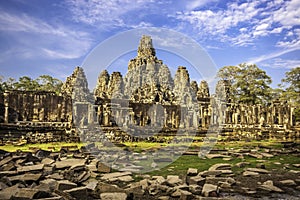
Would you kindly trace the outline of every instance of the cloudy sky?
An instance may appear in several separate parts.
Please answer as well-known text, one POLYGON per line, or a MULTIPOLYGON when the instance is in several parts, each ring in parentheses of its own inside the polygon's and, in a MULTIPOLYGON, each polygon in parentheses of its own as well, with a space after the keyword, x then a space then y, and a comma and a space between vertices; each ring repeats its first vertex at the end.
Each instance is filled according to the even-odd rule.
MULTIPOLYGON (((198 42, 200 46, 206 50, 218 68, 230 65, 235 65, 246 62, 255 64, 266 71, 273 79, 273 87, 277 85, 283 77, 285 72, 300 65, 300 0, 268 0, 246 1, 238 0, 232 1, 212 0, 89 0, 8 0, 0 2, 0 75, 7 77, 31 76, 35 78, 43 74, 48 74, 63 80, 72 73, 74 67, 82 64, 86 57, 98 44, 115 35, 124 31, 144 27, 160 27, 170 29, 184 34, 198 42)), ((158 53, 158 57, 167 63, 169 57, 158 53)), ((116 68, 127 67, 125 62, 114 62, 121 65, 116 68)))

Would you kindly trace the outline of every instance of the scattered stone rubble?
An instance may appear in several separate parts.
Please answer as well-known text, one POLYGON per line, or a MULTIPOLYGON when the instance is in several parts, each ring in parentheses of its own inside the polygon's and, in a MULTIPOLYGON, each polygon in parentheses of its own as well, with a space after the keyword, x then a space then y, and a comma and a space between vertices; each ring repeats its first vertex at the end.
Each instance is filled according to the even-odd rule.
MULTIPOLYGON (((300 171, 294 170, 287 171, 284 175, 278 173, 272 169, 268 169, 249 167, 250 163, 242 162, 234 164, 222 163, 217 163, 211 166, 206 171, 200 171, 195 168, 189 168, 184 176, 172 175, 172 172, 165 177, 161 176, 152 176, 123 170, 117 171, 112 171, 112 168, 101 163, 91 154, 84 148, 78 150, 70 150, 66 152, 53 152, 42 150, 38 150, 33 153, 27 152, 20 152, 10 153, 3 151, 0 152, 0 200, 13 199, 11 200, 20 199, 24 200, 35 199, 53 200, 94 199, 178 199, 244 199, 252 199, 270 197, 274 198, 295 199, 300 198, 300 171), (233 172, 234 167, 243 169, 242 172, 233 172)), ((217 152, 221 155, 225 155, 234 158, 249 155, 251 149, 246 149, 239 150, 232 150, 217 152)), ((281 151, 269 149, 260 148, 274 155, 285 154, 291 152, 299 154, 299 149, 290 148, 281 151)), ((270 159, 261 152, 255 152, 262 155, 262 159, 270 159)), ((206 160, 216 158, 207 156, 206 160)), ((199 160, 204 163, 206 158, 199 160)), ((262 164, 267 160, 261 160, 262 164)), ((292 167, 300 167, 296 164, 292 167)))

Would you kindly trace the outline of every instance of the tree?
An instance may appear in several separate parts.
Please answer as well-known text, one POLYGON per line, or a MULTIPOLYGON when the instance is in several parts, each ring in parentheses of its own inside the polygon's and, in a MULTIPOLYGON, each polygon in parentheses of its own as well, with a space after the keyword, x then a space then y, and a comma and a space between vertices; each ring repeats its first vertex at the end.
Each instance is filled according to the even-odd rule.
POLYGON ((281 81, 282 83, 281 87, 285 88, 282 94, 282 98, 285 100, 289 101, 295 108, 295 113, 296 121, 300 121, 300 77, 300 67, 296 67, 285 73, 286 77, 281 81))
POLYGON ((63 85, 62 81, 61 81, 58 79, 52 77, 48 75, 40 75, 36 80, 39 85, 39 90, 46 91, 50 91, 58 93, 60 93, 62 85, 63 85))
POLYGON ((19 78, 19 81, 14 84, 15 89, 19 90, 28 91, 34 91, 39 89, 39 85, 37 81, 36 80, 32 80, 31 78, 27 76, 24 76, 19 78))
POLYGON ((254 64, 248 64, 244 63, 237 66, 227 66, 220 69, 217 75, 220 78, 224 80, 230 81, 231 85, 231 97, 234 102, 239 103, 252 104, 252 105, 260 103, 266 103, 270 100, 271 94, 271 89, 268 85, 271 83, 271 79, 266 73, 266 72, 260 69, 254 64))
POLYGON ((15 89, 14 86, 15 82, 16 83, 14 78, 8 78, 6 81, 2 82, 1 87, 2 87, 2 91, 7 90, 11 90, 15 89))
POLYGON ((241 70, 240 67, 236 66, 226 66, 222 68, 218 71, 217 76, 223 80, 229 80, 231 84, 234 84, 236 80, 237 75, 239 74, 241 70))
POLYGON ((8 78, 5 82, 3 76, 0 76, 0 92, 2 92, 6 90, 13 90, 34 91, 46 91, 55 92, 58 94, 60 93, 63 82, 58 79, 52 77, 48 75, 42 75, 37 78, 38 79, 33 79, 27 76, 20 77, 18 82, 17 80, 17 82, 12 78, 8 78))
POLYGON ((285 95, 287 99, 294 101, 297 103, 299 103, 300 99, 299 95, 300 91, 300 67, 296 67, 285 73, 286 77, 281 81, 283 85, 281 86, 286 87, 284 96, 285 95))

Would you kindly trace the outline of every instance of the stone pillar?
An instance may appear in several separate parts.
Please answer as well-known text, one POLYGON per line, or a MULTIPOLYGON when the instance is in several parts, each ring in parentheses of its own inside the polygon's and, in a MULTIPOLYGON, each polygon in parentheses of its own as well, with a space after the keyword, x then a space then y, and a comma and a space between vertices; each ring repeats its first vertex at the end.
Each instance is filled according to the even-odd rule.
POLYGON ((278 124, 281 125, 283 124, 283 118, 282 114, 283 110, 281 106, 282 105, 277 105, 279 106, 278 113, 278 124))
POLYGON ((57 106, 57 122, 60 122, 61 120, 62 106, 62 105, 60 102, 57 106))
POLYGON ((241 124, 245 124, 245 109, 244 105, 241 105, 240 116, 241 121, 240 122, 241 124))
POLYGON ((293 123, 293 117, 294 107, 290 106, 290 112, 289 116, 290 120, 290 125, 292 128, 294 124, 293 123))
POLYGON ((9 121, 9 93, 10 92, 6 91, 4 93, 4 105, 5 109, 4 118, 4 123, 8 123, 9 121))
POLYGON ((206 126, 207 122, 206 124, 208 116, 208 112, 206 108, 204 111, 204 112, 202 120, 202 126, 203 128, 206 127, 206 126))
POLYGON ((44 121, 44 108, 41 108, 39 111, 39 121, 42 122, 44 121))
POLYGON ((36 121, 34 122, 38 121, 39 111, 39 96, 35 94, 33 96, 34 103, 33 104, 33 117, 32 121, 36 121))
POLYGON ((196 112, 191 113, 193 114, 193 126, 194 128, 198 128, 198 116, 196 112))
POLYGON ((88 124, 90 124, 94 123, 94 106, 92 104, 88 104, 88 113, 87 111, 88 115, 87 118, 88 116, 88 124))

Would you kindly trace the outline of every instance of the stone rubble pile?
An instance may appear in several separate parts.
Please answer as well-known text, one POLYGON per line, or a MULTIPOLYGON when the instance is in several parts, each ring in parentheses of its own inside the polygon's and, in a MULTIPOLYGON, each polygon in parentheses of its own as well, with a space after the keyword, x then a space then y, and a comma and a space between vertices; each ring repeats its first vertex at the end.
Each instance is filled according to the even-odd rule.
MULTIPOLYGON (((82 148, 79 150, 74 150, 55 152, 43 150, 37 150, 33 153, 27 152, 17 152, 11 153, 3 151, 0 152, 0 199, 4 200, 8 199, 17 200, 37 199, 52 200, 93 199, 171 199, 179 199, 183 200, 196 199, 238 199, 250 195, 254 198, 255 197, 292 194, 300 197, 300 171, 292 170, 289 176, 278 175, 277 179, 273 177, 275 172, 264 165, 263 159, 258 167, 249 167, 250 163, 244 162, 240 162, 235 164, 219 163, 212 165, 205 171, 200 171, 195 168, 189 168, 184 176, 172 175, 172 172, 164 177, 137 173, 136 175, 133 169, 139 169, 132 166, 118 171, 112 171, 111 167, 105 165, 99 161, 89 152, 82 148), (234 168, 241 168, 238 173, 233 171, 234 168)), ((218 158, 228 154, 223 159, 248 155, 252 151, 247 149, 242 149, 233 153, 229 151, 219 152, 216 157, 206 156, 210 159, 218 158)), ((267 159, 271 154, 270 152, 266 154, 257 152, 255 153, 267 159)), ((292 166, 299 169, 298 163, 292 166)), ((146 161, 147 157, 144 156, 141 160, 146 161)), ((202 163, 206 160, 198 160, 202 163)), ((290 198, 293 196, 286 196, 290 198)))

